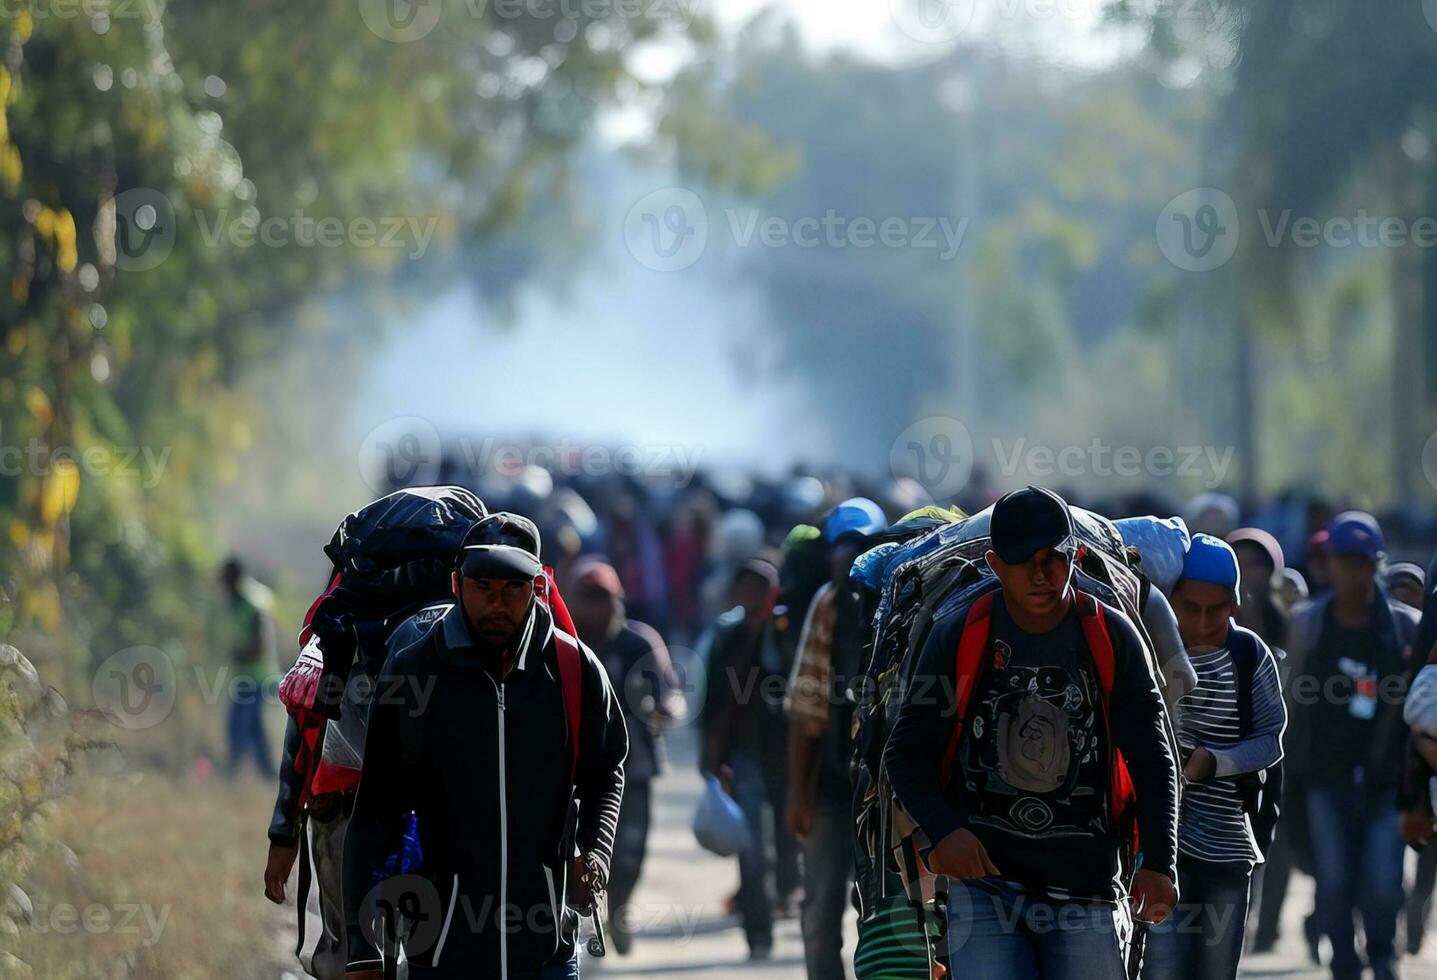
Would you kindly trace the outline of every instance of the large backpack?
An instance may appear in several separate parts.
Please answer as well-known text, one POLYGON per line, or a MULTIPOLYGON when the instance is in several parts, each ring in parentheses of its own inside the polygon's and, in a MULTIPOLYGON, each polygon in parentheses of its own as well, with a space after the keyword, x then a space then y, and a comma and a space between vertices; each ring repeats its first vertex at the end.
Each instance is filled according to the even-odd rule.
MULTIPOLYGON (((896 894, 906 894, 929 935, 935 960, 945 960, 941 907, 946 897, 945 880, 930 873, 919 856, 929 843, 895 797, 882 766, 882 754, 900 706, 898 695, 909 686, 916 660, 936 620, 967 615, 972 605, 999 587, 985 560, 991 508, 967 518, 943 524, 883 555, 865 554, 855 565, 854 578, 866 574, 865 586, 878 592, 869 633, 864 688, 858 702, 853 774, 857 880, 861 916, 878 912, 896 894)), ((1154 649, 1140 617, 1146 586, 1138 552, 1128 547, 1112 522, 1093 512, 1071 507, 1075 537, 1083 545, 1074 573, 1075 588, 1123 611, 1137 631, 1155 676, 1159 676, 1154 649)), ((1118 831, 1132 845, 1123 849, 1123 875, 1131 874, 1137 827, 1124 826, 1135 814, 1125 805, 1118 831)), ((1127 786, 1118 786, 1114 801, 1128 800, 1127 786)), ((1169 730, 1168 738, 1176 753, 1176 740, 1169 730)))
MULTIPOLYGON (((1265 769, 1241 775, 1236 780, 1244 810, 1248 815, 1259 852, 1264 860, 1273 841, 1280 811, 1283 782, 1283 767, 1280 761, 1265 769)), ((1236 680, 1240 737, 1249 738, 1253 729, 1253 691, 1256 675, 1263 656, 1263 646, 1255 633, 1233 623, 1228 630, 1227 648, 1233 663, 1236 680)))
MULTIPOLYGON (((366 688, 350 683, 361 674, 370 681, 377 677, 389 654, 422 638, 452 604, 451 577, 454 556, 471 526, 488 513, 480 498, 461 486, 402 488, 346 516, 324 549, 333 566, 326 589, 311 604, 299 633, 300 656, 279 685, 280 699, 295 721, 300 741, 292 766, 300 787, 298 805, 303 813, 337 815, 360 781, 368 717, 363 702, 345 694, 366 688)), ((552 569, 545 566, 537 595, 552 617, 570 758, 569 779, 572 785, 578 770, 582 706, 582 652, 572 620, 554 581, 552 569)), ((296 956, 304 949, 306 899, 313 876, 309 842, 300 828, 299 930, 296 956)), ((339 881, 320 881, 321 902, 338 900, 339 881)))

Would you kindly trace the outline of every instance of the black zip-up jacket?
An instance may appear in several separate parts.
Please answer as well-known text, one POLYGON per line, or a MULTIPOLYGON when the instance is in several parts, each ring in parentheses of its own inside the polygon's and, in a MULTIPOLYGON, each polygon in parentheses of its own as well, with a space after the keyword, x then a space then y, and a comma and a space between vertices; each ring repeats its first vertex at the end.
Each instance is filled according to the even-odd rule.
MULTIPOLYGON (((922 649, 885 752, 884 765, 898 799, 935 847, 951 831, 968 826, 968 809, 962 796, 963 779, 956 776, 945 783, 941 763, 955 723, 956 653, 969 608, 967 603, 936 620, 922 649)), ((1136 816, 1142 851, 1142 867, 1175 878, 1178 772, 1166 733, 1166 710, 1136 630, 1119 609, 1102 604, 1114 656, 1114 679, 1108 714, 1113 744, 1123 752, 1136 795, 1136 816)), ((1022 844, 1047 871, 1047 880, 1020 882, 1030 886, 1104 900, 1117 898, 1118 844, 1116 838, 1034 837, 1022 844)), ((989 832, 983 826, 970 827, 981 839, 989 832)), ((1099 790, 1107 797, 1109 790, 1106 780, 1099 790)), ((1002 859, 995 859, 1000 871, 1005 871, 1002 859)), ((961 751, 953 764, 961 765, 961 751)))
POLYGON ((478 648, 461 607, 455 606, 419 641, 393 654, 381 672, 371 708, 363 773, 345 844, 345 899, 347 915, 362 928, 351 932, 349 970, 378 968, 379 960, 364 924, 374 920, 375 887, 413 924, 405 955, 416 965, 437 967, 457 977, 534 978, 569 937, 562 935, 566 877, 575 841, 582 853, 595 855, 607 875, 622 794, 627 737, 623 716, 602 665, 583 647, 581 741, 575 787, 569 780, 571 759, 553 625, 547 611, 536 603, 517 660, 502 680, 493 655, 478 648), (401 850, 410 812, 415 813, 422 858, 408 887, 400 888, 392 857, 401 850), (571 819, 571 802, 579 803, 577 827, 571 819))

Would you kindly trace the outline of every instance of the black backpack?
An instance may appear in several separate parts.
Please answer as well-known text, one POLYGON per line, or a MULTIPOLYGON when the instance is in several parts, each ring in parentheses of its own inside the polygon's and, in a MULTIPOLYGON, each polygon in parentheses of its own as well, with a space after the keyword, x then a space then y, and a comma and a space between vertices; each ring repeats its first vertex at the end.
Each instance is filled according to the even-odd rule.
MULTIPOLYGON (((1266 769, 1241 775, 1235 780, 1242 799, 1244 812, 1248 814, 1259 851, 1265 858, 1272 843, 1281 809, 1283 767, 1280 761, 1266 769)), ((1256 674, 1264 652, 1263 644, 1256 634, 1233 623, 1229 630, 1227 646, 1236 674, 1240 737, 1248 738, 1253 729, 1253 713, 1252 694, 1256 674)))

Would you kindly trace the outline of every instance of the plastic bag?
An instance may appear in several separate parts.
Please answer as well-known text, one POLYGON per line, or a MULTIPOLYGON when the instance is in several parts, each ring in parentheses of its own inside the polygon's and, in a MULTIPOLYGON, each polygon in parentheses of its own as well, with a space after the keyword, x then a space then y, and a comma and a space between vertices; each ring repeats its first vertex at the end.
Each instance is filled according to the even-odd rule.
POLYGON ((705 778, 705 790, 696 809, 693 820, 693 832, 699 844, 705 849, 721 857, 729 857, 748 848, 752 842, 751 833, 741 808, 724 790, 716 777, 708 774, 705 778))

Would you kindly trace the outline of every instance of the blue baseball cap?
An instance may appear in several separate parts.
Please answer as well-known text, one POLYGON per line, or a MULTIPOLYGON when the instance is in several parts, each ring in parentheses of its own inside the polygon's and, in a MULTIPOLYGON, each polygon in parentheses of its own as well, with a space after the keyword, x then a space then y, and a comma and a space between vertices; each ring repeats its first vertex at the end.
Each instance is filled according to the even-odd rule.
POLYGON ((1204 532, 1193 535, 1185 557, 1179 581, 1188 580, 1228 587, 1232 589, 1234 603, 1239 602, 1240 571, 1236 555, 1232 547, 1219 537, 1204 532))
POLYGON ((829 514, 824 523, 823 535, 830 544, 850 535, 866 537, 877 533, 887 526, 887 519, 881 508, 873 501, 864 497, 853 497, 842 502, 829 514))
POLYGON ((1384 537, 1376 519, 1366 512, 1350 510, 1338 514, 1329 527, 1329 550, 1336 555, 1360 555, 1373 561, 1378 560, 1385 551, 1384 537))

